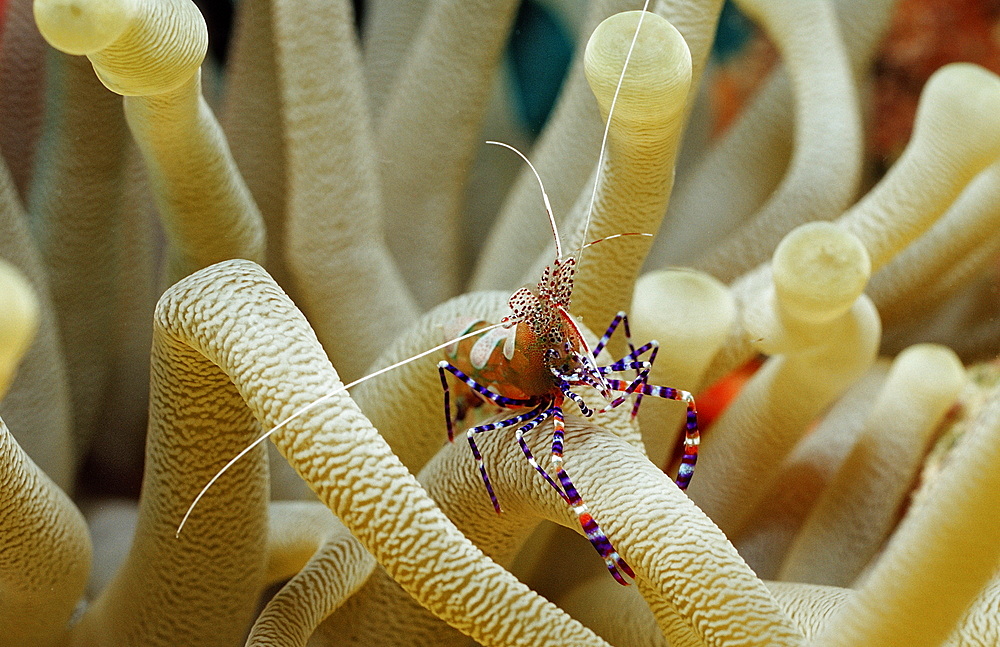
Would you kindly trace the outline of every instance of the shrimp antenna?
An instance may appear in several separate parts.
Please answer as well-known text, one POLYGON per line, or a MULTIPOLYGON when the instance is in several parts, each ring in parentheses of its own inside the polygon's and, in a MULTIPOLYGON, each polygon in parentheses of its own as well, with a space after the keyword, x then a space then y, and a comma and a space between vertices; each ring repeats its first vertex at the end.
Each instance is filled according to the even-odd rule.
POLYGON ((549 198, 546 192, 541 178, 536 169, 526 155, 513 146, 503 142, 498 141, 488 140, 486 144, 501 146, 510 150, 517 154, 529 167, 534 174, 540 187, 545 208, 551 227, 555 242, 556 261, 560 261, 562 256, 561 249, 561 243, 555 219, 550 203, 549 198))
MULTIPOLYGON (((607 144, 612 117, 623 83, 628 66, 635 48, 641 27, 651 0, 645 0, 638 22, 625 58, 624 64, 613 95, 603 133, 599 156, 597 163, 597 173, 600 174, 606 156, 607 144)), ((585 222, 581 244, 577 257, 578 262, 586 245, 582 242, 587 240, 587 236, 595 205, 599 182, 595 179, 594 185, 585 222)))
POLYGON ((618 238, 628 236, 636 236, 653 237, 653 234, 645 232, 627 232, 623 233, 620 233, 601 238, 588 242, 581 247, 581 251, 587 248, 595 245, 599 243, 604 242, 618 238))
POLYGON ((323 402, 359 384, 440 350, 450 345, 484 332, 505 325, 501 322, 462 335, 417 354, 371 373, 345 385, 341 385, 315 400, 297 410, 257 438, 224 465, 208 482, 199 492, 188 508, 175 532, 175 538, 179 537, 182 530, 197 504, 217 480, 240 459, 289 423, 323 402))

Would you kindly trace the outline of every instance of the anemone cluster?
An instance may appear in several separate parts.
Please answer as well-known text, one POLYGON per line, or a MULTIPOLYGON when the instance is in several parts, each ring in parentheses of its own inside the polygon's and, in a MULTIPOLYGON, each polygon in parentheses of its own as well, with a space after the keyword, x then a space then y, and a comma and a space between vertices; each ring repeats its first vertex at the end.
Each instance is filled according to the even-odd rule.
MULTIPOLYGON (((1000 238, 1000 77, 971 63, 944 65, 923 88, 911 141, 884 178, 863 189, 864 104, 872 58, 893 9, 890 0, 743 0, 738 4, 769 35, 782 60, 732 128, 709 143, 699 98, 722 0, 653 2, 641 25, 635 1, 549 2, 579 34, 579 46, 554 111, 531 150, 569 250, 618 233, 650 233, 595 244, 580 255, 571 311, 598 335, 618 310, 630 311, 633 338, 661 342, 649 381, 698 392, 756 357, 761 365, 708 432, 687 494, 668 478, 684 407, 649 401, 636 421, 625 406, 593 419, 567 419, 566 465, 602 528, 636 573, 635 586, 620 587, 601 568, 571 512, 524 460, 509 428, 478 440, 504 513, 495 514, 465 443, 446 443, 435 355, 409 363, 345 391, 342 384, 442 343, 442 330, 460 316, 498 322, 513 288, 534 281, 554 255, 534 176, 510 170, 501 150, 481 151, 483 132, 517 143, 500 57, 518 5, 512 0, 369 1, 359 40, 350 4, 341 0, 240 0, 227 65, 206 63, 207 29, 191 0, 12 0, 7 2, 0 73, 0 645, 481 645, 962 646, 1000 645, 1000 394, 994 357, 1000 348, 996 266, 1000 238), (500 206, 485 244, 466 242, 484 200, 500 206), (220 468, 267 430, 278 452, 255 447, 212 483, 220 468), (125 485, 142 473, 139 502, 111 497, 125 485)), ((551 432, 543 427, 527 439, 546 464, 551 432)))

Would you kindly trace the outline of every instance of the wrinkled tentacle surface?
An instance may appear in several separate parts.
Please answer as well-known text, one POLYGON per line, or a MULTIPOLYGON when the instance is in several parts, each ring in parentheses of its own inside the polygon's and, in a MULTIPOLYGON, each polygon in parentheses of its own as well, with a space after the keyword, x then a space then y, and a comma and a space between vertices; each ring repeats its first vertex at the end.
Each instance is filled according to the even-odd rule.
MULTIPOLYGON (((345 393, 341 393, 312 408, 272 436, 279 449, 318 495, 397 581, 427 608, 483 644, 602 644, 594 635, 534 593, 485 556, 449 522, 345 393), (544 633, 534 632, 500 612, 514 604, 524 610, 515 617, 547 618, 544 633), (358 460, 368 467, 357 470, 358 460), (441 572, 453 574, 441 579, 441 572)), ((187 340, 190 350, 205 356, 205 366, 215 366, 215 379, 231 379, 236 390, 228 390, 231 407, 247 407, 268 428, 341 385, 303 317, 259 266, 243 261, 230 261, 212 267, 174 286, 161 300, 156 315, 162 335, 187 340), (284 387, 269 384, 269 377, 278 375, 284 387)))
POLYGON ((320 622, 357 591, 372 573, 375 562, 358 541, 332 514, 326 507, 317 502, 281 502, 270 505, 268 580, 290 579, 269 601, 255 622, 247 642, 248 647, 273 646, 304 646, 320 622))

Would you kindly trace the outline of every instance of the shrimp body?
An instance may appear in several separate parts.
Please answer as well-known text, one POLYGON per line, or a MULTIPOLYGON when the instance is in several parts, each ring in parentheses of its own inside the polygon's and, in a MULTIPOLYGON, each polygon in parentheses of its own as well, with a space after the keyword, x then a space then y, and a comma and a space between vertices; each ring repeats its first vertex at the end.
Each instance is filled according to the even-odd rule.
POLYGON ((516 439, 528 462, 575 512, 586 535, 618 582, 628 584, 623 575, 635 577, 630 567, 617 552, 590 513, 563 466, 564 419, 563 404, 571 399, 586 417, 617 407, 635 393, 632 415, 636 415, 643 394, 688 402, 687 434, 678 485, 686 488, 697 458, 698 430, 693 398, 686 392, 647 384, 648 374, 659 346, 653 341, 637 349, 628 338, 629 355, 601 368, 594 359, 621 323, 627 338, 629 334, 626 313, 619 313, 592 351, 569 310, 576 262, 572 256, 547 266, 537 286, 520 288, 509 299, 510 314, 497 326, 478 319, 456 322, 453 332, 473 335, 446 347, 446 359, 439 362, 449 440, 453 440, 455 423, 464 419, 467 410, 485 402, 517 412, 506 419, 469 428, 465 433, 495 511, 502 512, 474 437, 480 433, 516 425, 516 439), (523 436, 549 417, 553 422, 551 454, 554 476, 537 463, 523 436), (573 389, 585 385, 595 388, 605 400, 601 408, 591 407, 573 389), (446 375, 450 374, 462 384, 456 402, 457 415, 452 418, 452 392, 446 375), (607 375, 627 371, 636 371, 633 380, 622 380, 607 375))
MULTIPOLYGON (((519 324, 508 329, 490 327, 490 322, 483 320, 461 320, 445 331, 448 337, 462 335, 485 329, 481 336, 468 338, 447 348, 445 354, 447 360, 477 382, 506 397, 521 400, 544 395, 552 389, 552 378, 544 369, 540 360, 545 355, 541 344, 533 342, 531 333, 525 324, 519 324)), ((467 390, 477 404, 482 402, 471 390, 467 390)))

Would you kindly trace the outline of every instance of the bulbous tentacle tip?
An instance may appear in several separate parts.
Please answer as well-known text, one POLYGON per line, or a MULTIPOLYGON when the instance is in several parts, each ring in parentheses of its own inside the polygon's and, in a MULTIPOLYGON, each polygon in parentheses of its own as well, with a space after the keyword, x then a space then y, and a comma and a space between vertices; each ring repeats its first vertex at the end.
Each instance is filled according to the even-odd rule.
POLYGON ((38 325, 38 304, 34 291, 23 276, 12 266, 0 260, 0 399, 2 399, 22 357, 30 345, 38 325))
POLYGON ((691 81, 692 61, 689 49, 682 36, 670 22, 654 13, 638 11, 628 11, 609 16, 596 28, 587 44, 584 61, 586 77, 605 116, 609 110, 621 77, 622 67, 628 56, 628 70, 622 82, 615 107, 615 119, 628 121, 649 119, 651 107, 654 112, 666 111, 679 112, 685 103, 691 81), (640 16, 643 21, 637 34, 640 16))
POLYGON ((1000 107, 1000 76, 978 65, 961 62, 943 66, 930 77, 922 93, 915 120, 912 140, 935 142, 942 137, 947 139, 951 148, 962 152, 962 158, 980 165, 988 164, 995 159, 1000 145, 1000 126, 995 118, 996 112, 1000 107))
POLYGON ((202 14, 192 0, 34 0, 34 14, 39 30, 52 46, 66 53, 88 56, 100 81, 112 91, 125 96, 148 96, 166 93, 179 88, 197 73, 206 55, 208 42, 207 27, 202 14))
POLYGON ((828 321, 846 312, 864 290, 871 272, 872 265, 868 252, 858 237, 833 223, 819 221, 802 225, 785 236, 774 253, 772 268, 775 287, 784 308, 792 310, 799 318, 809 321, 828 321))
POLYGON ((72 55, 86 55, 102 50, 116 41, 125 31, 131 23, 138 10, 139 0, 34 0, 33 7, 35 20, 41 34, 54 48, 72 55))

